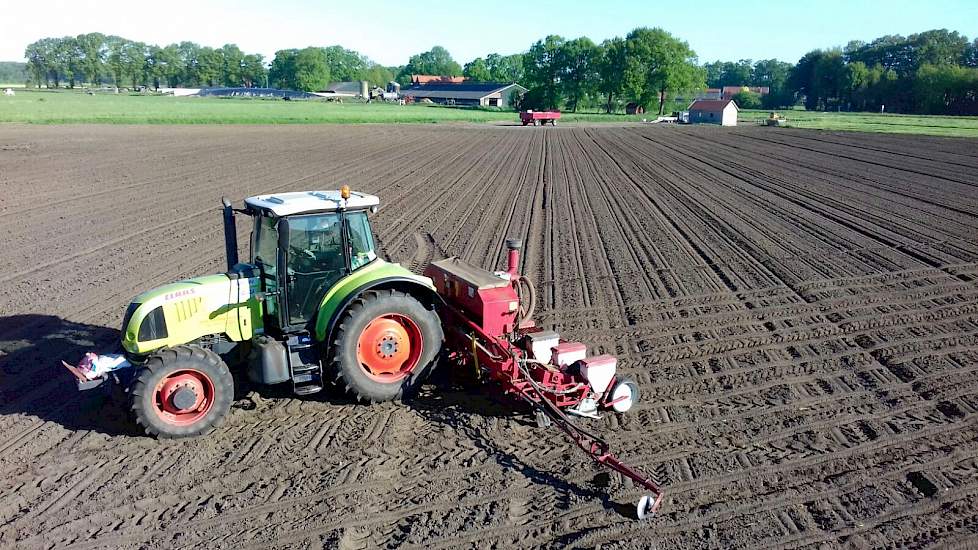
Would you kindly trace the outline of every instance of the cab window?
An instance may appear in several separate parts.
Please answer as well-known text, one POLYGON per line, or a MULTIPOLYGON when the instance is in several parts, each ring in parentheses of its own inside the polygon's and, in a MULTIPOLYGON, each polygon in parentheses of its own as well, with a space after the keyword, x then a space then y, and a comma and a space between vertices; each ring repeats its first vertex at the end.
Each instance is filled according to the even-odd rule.
MULTIPOLYGON (((252 251, 253 263, 261 270, 262 291, 271 292, 276 291, 278 287, 277 276, 278 228, 277 230, 278 218, 258 216, 255 221, 255 230, 253 234, 252 251)), ((277 317, 278 311, 275 299, 265 302, 265 313, 273 318, 277 317)))
POLYGON ((291 217, 288 222, 289 234, 287 259, 288 313, 290 324, 299 324, 309 321, 317 310, 322 298, 330 287, 346 273, 346 265, 343 249, 342 222, 338 214, 330 213, 314 215, 291 217))
POLYGON ((278 242, 277 219, 263 216, 258 218, 256 224, 255 241, 253 244, 253 255, 254 263, 259 264, 266 275, 274 276, 276 273, 277 254, 278 242))
POLYGON ((377 257, 374 248, 374 244, 372 235, 368 221, 366 212, 355 212, 347 215, 347 219, 349 228, 349 241, 350 247, 351 269, 355 270, 371 262, 377 257))

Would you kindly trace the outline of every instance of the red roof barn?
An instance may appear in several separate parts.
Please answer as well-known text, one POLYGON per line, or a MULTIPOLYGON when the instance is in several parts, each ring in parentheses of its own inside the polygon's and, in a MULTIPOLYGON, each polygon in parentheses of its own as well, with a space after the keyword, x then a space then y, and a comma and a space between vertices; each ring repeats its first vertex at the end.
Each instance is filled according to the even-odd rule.
POLYGON ((688 107, 690 122, 695 123, 706 123, 719 124, 725 126, 736 126, 738 108, 733 100, 696 100, 688 107))

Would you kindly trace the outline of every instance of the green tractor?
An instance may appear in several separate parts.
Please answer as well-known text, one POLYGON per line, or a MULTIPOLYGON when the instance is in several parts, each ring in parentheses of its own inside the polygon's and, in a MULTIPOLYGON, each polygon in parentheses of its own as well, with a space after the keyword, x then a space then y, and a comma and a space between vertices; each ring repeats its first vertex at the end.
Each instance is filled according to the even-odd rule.
POLYGON ((127 368, 87 377, 80 367, 67 366, 77 377, 82 390, 113 378, 127 388, 133 413, 148 434, 166 438, 202 435, 217 426, 229 412, 234 392, 234 372, 258 384, 291 383, 295 395, 318 393, 330 381, 364 401, 375 402, 400 399, 416 389, 436 363, 444 336, 435 308, 438 296, 431 280, 378 257, 368 216, 379 208, 377 196, 352 192, 345 185, 341 190, 280 193, 246 198, 243 209, 236 209, 225 199, 223 203, 227 273, 193 278, 159 287, 136 296, 125 313, 120 336, 127 368), (250 216, 252 227, 249 261, 238 262, 236 214, 250 216))

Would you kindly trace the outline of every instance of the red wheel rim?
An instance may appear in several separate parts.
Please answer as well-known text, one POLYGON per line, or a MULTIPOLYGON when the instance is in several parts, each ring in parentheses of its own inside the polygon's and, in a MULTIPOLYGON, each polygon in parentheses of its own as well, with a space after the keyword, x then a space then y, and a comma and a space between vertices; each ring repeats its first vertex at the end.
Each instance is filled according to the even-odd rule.
POLYGON ((357 356, 361 367, 368 377, 382 383, 391 383, 399 381, 409 375, 418 365, 423 347, 422 334, 417 324, 407 316, 392 313, 379 316, 369 322, 361 333, 357 345, 357 356))
POLYGON ((214 384, 206 374, 192 369, 186 369, 173 372, 165 377, 158 383, 154 392, 154 406, 159 417, 164 421, 173 425, 186 426, 198 421, 204 417, 210 410, 214 401, 214 384))

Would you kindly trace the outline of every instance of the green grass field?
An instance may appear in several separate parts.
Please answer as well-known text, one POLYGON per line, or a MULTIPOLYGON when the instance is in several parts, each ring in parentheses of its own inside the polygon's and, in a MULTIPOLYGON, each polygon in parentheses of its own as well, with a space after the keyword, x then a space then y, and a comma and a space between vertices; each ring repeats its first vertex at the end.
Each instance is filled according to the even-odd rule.
MULTIPOLYGON (((427 105, 406 105, 348 102, 340 104, 317 101, 295 101, 152 96, 103 94, 89 95, 76 91, 42 91, 18 89, 14 97, 0 97, 0 122, 47 124, 80 123, 133 124, 312 124, 335 123, 469 123, 516 122, 519 118, 512 112, 453 108, 427 105)), ((865 113, 828 113, 791 110, 782 112, 791 127, 828 130, 923 134, 943 136, 978 137, 978 117, 921 116, 865 113)), ((561 122, 624 123, 656 118, 654 114, 632 116, 595 113, 563 113, 561 122)), ((768 116, 768 110, 745 110, 740 113, 740 124, 754 124, 768 116)))
MULTIPOLYGON (((58 92, 18 90, 15 97, 0 97, 0 122, 11 122, 45 124, 78 123, 145 124, 297 124, 342 123, 386 123, 515 122, 519 119, 514 112, 452 108, 428 105, 400 105, 385 103, 331 103, 320 101, 290 101, 255 99, 148 96, 103 93, 92 95, 76 92, 58 92)), ((621 115, 583 114, 565 113, 560 121, 619 122, 640 121, 642 117, 621 115)))
MULTIPOLYGON (((978 137, 978 117, 962 117, 886 114, 871 113, 817 112, 798 110, 778 111, 787 120, 789 127, 814 129, 870 132, 918 134, 959 137, 978 137)), ((762 110, 742 110, 739 115, 739 124, 753 124, 769 117, 770 111, 762 110)))

